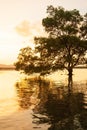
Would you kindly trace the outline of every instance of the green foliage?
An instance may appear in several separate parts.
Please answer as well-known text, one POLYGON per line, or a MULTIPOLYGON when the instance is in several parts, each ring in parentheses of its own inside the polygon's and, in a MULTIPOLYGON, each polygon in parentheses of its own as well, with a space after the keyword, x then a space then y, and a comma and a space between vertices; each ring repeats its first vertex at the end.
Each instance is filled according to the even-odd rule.
POLYGON ((87 14, 83 16, 79 13, 79 11, 75 9, 73 10, 68 11, 61 7, 56 8, 52 6, 48 6, 47 11, 48 16, 42 20, 42 25, 44 26, 45 30, 48 34, 48 37, 35 37, 34 42, 35 40, 35 50, 33 50, 28 47, 21 49, 18 57, 18 61, 15 63, 17 70, 21 70, 28 74, 36 73, 40 73, 41 75, 48 74, 59 69, 67 69, 69 73, 70 76, 70 72, 72 76, 72 71, 75 66, 80 64, 84 64, 87 60, 86 61, 85 57, 87 50, 87 14))

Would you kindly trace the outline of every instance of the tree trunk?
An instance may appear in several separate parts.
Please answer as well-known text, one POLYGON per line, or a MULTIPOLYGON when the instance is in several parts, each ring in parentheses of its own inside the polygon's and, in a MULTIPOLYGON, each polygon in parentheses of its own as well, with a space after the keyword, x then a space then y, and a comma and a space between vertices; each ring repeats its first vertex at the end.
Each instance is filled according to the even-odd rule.
POLYGON ((68 70, 68 76, 71 77, 72 77, 73 73, 73 69, 70 67, 68 70))
POLYGON ((69 90, 72 89, 72 83, 73 81, 72 80, 73 70, 74 69, 70 68, 68 70, 68 88, 69 90))

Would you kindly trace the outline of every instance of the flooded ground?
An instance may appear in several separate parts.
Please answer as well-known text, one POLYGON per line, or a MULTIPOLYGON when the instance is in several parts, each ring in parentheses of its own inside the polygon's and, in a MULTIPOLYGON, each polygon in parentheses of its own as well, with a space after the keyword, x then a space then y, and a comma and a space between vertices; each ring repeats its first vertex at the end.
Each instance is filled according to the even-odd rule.
POLYGON ((72 86, 68 87, 67 73, 65 72, 58 72, 45 78, 38 78, 33 76, 28 78, 28 77, 25 78, 24 76, 15 71, 0 71, 0 130, 52 130, 87 130, 87 69, 75 69, 74 72, 72 86))

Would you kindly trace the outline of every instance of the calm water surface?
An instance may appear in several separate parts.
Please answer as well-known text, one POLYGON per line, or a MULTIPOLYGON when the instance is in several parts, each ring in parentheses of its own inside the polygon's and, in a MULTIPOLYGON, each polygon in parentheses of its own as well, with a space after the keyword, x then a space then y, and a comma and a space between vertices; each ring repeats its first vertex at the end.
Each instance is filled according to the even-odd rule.
POLYGON ((68 90, 68 84, 67 75, 66 71, 62 72, 58 72, 46 78, 40 78, 32 76, 33 77, 24 77, 24 75, 20 75, 19 72, 13 71, 0 71, 0 130, 35 130, 33 129, 40 130, 87 130, 87 69, 75 69, 74 72, 72 85, 68 90))

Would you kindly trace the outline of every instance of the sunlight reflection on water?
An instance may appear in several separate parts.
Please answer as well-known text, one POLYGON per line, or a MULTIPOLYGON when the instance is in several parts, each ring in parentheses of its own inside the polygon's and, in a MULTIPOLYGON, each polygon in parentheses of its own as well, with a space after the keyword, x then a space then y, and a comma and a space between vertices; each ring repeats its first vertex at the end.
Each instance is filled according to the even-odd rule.
MULTIPOLYGON (((0 115, 6 115, 8 112, 8 114, 13 112, 17 110, 19 106, 18 107, 17 96, 16 91, 14 86, 17 80, 20 79, 21 76, 20 76, 19 72, 15 71, 0 71, 0 115)), ((48 79, 55 81, 55 83, 61 84, 62 83, 67 83, 67 72, 65 71, 57 71, 59 72, 55 72, 55 73, 50 75, 49 77, 48 75, 48 79)), ((85 81, 87 84, 87 69, 74 69, 73 74, 74 74, 73 76, 73 80, 78 82, 78 80, 81 84, 81 81, 85 81)))
POLYGON ((12 113, 18 109, 18 104, 16 98, 17 100, 16 92, 14 86, 15 83, 19 75, 16 71, 1 71, 0 74, 0 116, 7 115, 11 114, 12 113))
MULTIPOLYGON (((39 126, 36 126, 33 122, 32 114, 34 108, 34 112, 42 112, 43 109, 44 111, 44 108, 45 103, 48 103, 47 101, 48 100, 47 96, 51 96, 50 99, 51 97, 53 101, 52 103, 49 99, 51 106, 53 102, 56 106, 56 102, 54 101, 61 100, 64 104, 65 100, 64 98, 63 100, 63 94, 64 92, 62 84, 66 85, 67 83, 67 73, 66 71, 62 72, 59 71, 51 75, 46 78, 48 81, 45 83, 44 81, 43 84, 45 88, 45 90, 42 86, 42 88, 37 88, 40 86, 37 86, 37 80, 29 80, 31 81, 24 80, 23 83, 21 79, 20 81, 20 77, 22 79, 24 78, 16 71, 0 71, 0 130, 16 130, 14 129, 21 130, 33 130, 36 128, 39 130, 48 130, 49 124, 39 124, 39 126), (15 86, 16 82, 18 82, 21 81, 17 89, 15 86), (52 86, 52 83, 55 83, 58 88, 55 88, 55 86, 52 86), (49 86, 50 84, 50 88, 48 87, 47 89, 46 84, 49 86), (42 91, 41 93, 38 91, 42 91), (50 83, 49 81, 50 79, 50 83)), ((77 96, 79 95, 81 99, 83 98, 84 105, 83 105, 86 110, 87 108, 87 69, 83 69, 79 70, 80 69, 74 69, 73 74, 73 79, 75 83, 74 88, 73 88, 75 93, 77 93, 76 97, 75 98, 79 97, 77 96), (81 94, 82 92, 82 96, 81 94)), ((77 119, 77 116, 75 116, 75 119, 77 119)), ((48 104, 48 108, 49 107, 49 104, 48 104)), ((61 102, 60 105, 62 105, 61 102)), ((76 108, 78 106, 77 104, 76 108)), ((50 110, 50 109, 52 106, 49 109, 50 110)))
MULTIPOLYGON (((73 81, 78 81, 76 82, 80 81, 84 81, 87 80, 87 69, 74 69, 73 72, 73 81)), ((67 72, 65 69, 64 71, 60 71, 56 72, 48 77, 52 78, 54 81, 65 82, 67 81, 67 72)))

